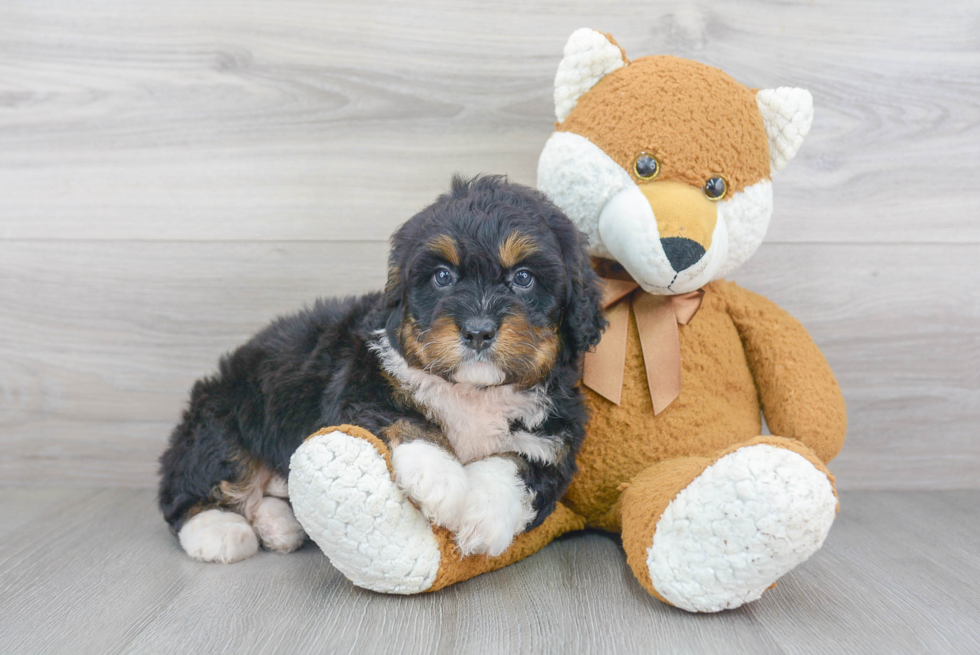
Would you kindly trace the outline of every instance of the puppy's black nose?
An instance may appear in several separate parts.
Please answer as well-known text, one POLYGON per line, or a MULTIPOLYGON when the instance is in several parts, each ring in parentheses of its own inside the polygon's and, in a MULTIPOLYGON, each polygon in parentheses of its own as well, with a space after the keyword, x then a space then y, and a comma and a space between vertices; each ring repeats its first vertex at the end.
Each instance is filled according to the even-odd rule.
POLYGON ((660 239, 666 256, 675 272, 680 272, 685 270, 699 261, 705 255, 705 248, 693 240, 681 237, 669 237, 660 239))
POLYGON ((497 331, 496 325, 492 320, 485 318, 469 319, 464 325, 462 332, 462 337, 467 346, 478 352, 480 352, 488 348, 492 343, 497 331))

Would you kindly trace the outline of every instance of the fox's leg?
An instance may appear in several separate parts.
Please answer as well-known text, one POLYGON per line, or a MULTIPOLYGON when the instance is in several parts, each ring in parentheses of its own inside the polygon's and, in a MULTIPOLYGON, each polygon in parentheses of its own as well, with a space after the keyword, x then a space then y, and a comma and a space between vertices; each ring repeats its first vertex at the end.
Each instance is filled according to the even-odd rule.
POLYGON ((508 565, 532 554, 561 534, 584 527, 584 520, 560 504, 543 524, 531 531, 517 536, 511 546, 499 556, 460 557, 451 532, 444 528, 432 526, 419 509, 403 495, 394 481, 389 450, 381 440, 362 428, 346 425, 321 430, 302 443, 292 458, 288 488, 296 516, 307 532, 329 558, 332 564, 357 586, 385 593, 409 594, 435 591, 444 587, 508 565))
POLYGON ((775 437, 760 437, 734 446, 714 457, 687 457, 663 461, 636 475, 620 500, 623 542, 630 567, 644 588, 663 601, 689 611, 712 612, 735 608, 760 597, 777 579, 811 556, 822 544, 836 515, 837 501, 833 478, 811 449, 794 440, 775 437))

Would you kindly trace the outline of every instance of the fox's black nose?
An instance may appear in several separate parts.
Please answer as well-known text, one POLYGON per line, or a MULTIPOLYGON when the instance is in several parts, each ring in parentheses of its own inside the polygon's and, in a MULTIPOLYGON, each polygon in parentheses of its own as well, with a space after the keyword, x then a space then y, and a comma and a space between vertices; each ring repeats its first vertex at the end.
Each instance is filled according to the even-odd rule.
POLYGON ((466 345, 479 353, 492 345, 493 340, 496 335, 497 328, 495 323, 491 320, 486 318, 469 319, 463 327, 462 333, 462 337, 466 345))
POLYGON ((680 237, 669 237, 660 239, 667 258, 675 272, 680 272, 692 266, 696 263, 701 260, 705 253, 704 247, 691 239, 680 237))

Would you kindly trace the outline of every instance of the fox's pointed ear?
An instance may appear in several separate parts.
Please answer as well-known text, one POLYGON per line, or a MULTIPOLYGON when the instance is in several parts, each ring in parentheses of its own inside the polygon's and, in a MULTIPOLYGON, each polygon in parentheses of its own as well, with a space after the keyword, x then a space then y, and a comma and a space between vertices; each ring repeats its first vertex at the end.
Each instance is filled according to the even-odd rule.
POLYGON ((756 97, 758 106, 762 116, 769 145, 771 167, 773 171, 781 171, 797 153, 811 127, 813 118, 813 98, 809 91, 800 88, 781 87, 774 89, 764 89, 757 92, 756 97))
POLYGON ((559 123, 565 120, 574 108, 581 96, 589 90, 606 75, 628 64, 625 54, 612 37, 592 29, 582 28, 572 33, 565 46, 555 79, 554 97, 556 118, 559 123))

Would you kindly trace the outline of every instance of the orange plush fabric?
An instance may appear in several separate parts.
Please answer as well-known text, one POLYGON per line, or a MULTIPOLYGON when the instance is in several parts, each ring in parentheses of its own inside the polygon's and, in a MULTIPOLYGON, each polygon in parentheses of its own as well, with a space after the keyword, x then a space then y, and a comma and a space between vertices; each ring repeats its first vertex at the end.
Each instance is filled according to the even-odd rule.
POLYGON ((637 59, 599 81, 592 91, 584 95, 566 119, 557 127, 558 131, 585 135, 625 169, 633 174, 633 162, 638 152, 645 151, 660 160, 663 171, 661 180, 676 180, 698 188, 714 175, 724 174, 733 193, 770 175, 768 144, 753 92, 719 70, 696 62, 669 56, 649 56, 637 59), (692 83, 691 77, 697 77, 701 83, 692 83))
POLYGON ((586 388, 592 417, 587 438, 577 459, 579 470, 566 496, 569 507, 587 517, 591 525, 617 531, 620 524, 615 508, 621 485, 650 465, 668 458, 716 452, 735 442, 758 435, 761 430, 758 396, 737 330, 728 312, 724 297, 714 291, 718 283, 707 285, 700 310, 688 325, 679 327, 682 369, 682 389, 679 397, 658 416, 654 416, 636 325, 632 318, 629 324, 626 367, 621 403, 617 406, 586 388))
POLYGON ((440 551, 442 556, 438 573, 434 582, 427 592, 437 591, 445 587, 481 574, 496 570, 532 555, 560 535, 585 528, 585 519, 577 515, 559 502, 552 514, 538 527, 534 530, 517 536, 511 546, 502 554, 496 557, 484 556, 460 557, 451 533, 444 528, 435 527, 434 532, 439 542, 440 551))
POLYGON ((834 375, 803 326, 786 312, 765 298, 742 289, 728 282, 719 288, 728 298, 728 310, 744 344, 747 361, 755 379, 768 426, 772 434, 792 436, 809 446, 824 463, 829 462, 838 454, 843 444, 847 422, 845 403, 834 375))
POLYGON ((683 388, 679 397, 658 416, 654 417, 637 331, 632 320, 628 332, 627 366, 621 403, 617 405, 586 389, 592 414, 588 437, 577 459, 580 470, 566 496, 567 506, 586 517, 590 525, 611 530, 621 528, 616 504, 621 486, 649 466, 670 458, 714 455, 761 432, 760 397, 768 404, 766 418, 774 434, 796 438, 814 450, 827 463, 840 449, 845 435, 846 417, 843 398, 835 378, 822 355, 798 321, 769 301, 730 282, 719 281, 708 284, 701 308, 689 325, 680 327, 683 388))

